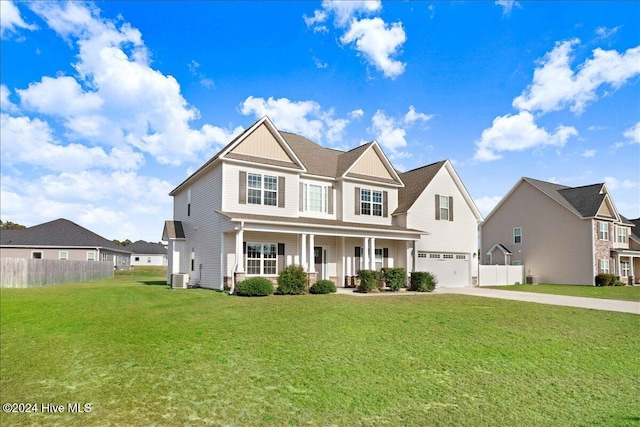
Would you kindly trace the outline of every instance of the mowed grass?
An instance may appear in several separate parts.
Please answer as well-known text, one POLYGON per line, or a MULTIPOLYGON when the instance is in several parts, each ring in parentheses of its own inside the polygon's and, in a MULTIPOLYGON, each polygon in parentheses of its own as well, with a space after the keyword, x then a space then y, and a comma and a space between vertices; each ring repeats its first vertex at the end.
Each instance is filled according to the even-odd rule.
POLYGON ((243 298, 206 290, 168 290, 162 278, 136 272, 112 280, 23 290, 1 290, 1 403, 91 403, 91 413, 62 413, 0 414, 0 425, 100 425, 139 426, 145 425, 318 426, 459 426, 638 426, 640 420, 640 315, 627 314, 453 295, 428 295, 363 298, 341 295, 273 296, 262 298, 243 298))
POLYGON ((570 285, 544 284, 535 285, 519 284, 521 285, 497 286, 491 288, 495 289, 519 291, 562 295, 586 297, 632 301, 640 301, 640 286, 601 287, 590 286, 570 285))

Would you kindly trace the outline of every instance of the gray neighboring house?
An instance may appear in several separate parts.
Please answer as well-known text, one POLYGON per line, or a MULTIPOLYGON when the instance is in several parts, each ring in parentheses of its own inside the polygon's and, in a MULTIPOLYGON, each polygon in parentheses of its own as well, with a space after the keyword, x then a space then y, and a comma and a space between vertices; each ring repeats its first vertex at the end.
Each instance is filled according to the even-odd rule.
POLYGON ((124 247, 124 248, 132 253, 131 258, 131 266, 167 266, 167 248, 161 244, 157 243, 152 243, 141 240, 137 241, 124 247))
POLYGON ((19 230, 1 230, 0 235, 0 257, 5 258, 16 258, 87 261, 111 261, 116 269, 130 269, 131 252, 123 247, 77 224, 65 219, 58 219, 49 222, 19 230))
POLYGON ((624 283, 637 282, 640 277, 640 239, 637 225, 620 215, 604 183, 575 187, 570 187, 529 178, 522 178, 487 216, 481 227, 481 255, 483 264, 523 265, 527 276, 537 276, 540 283, 595 285, 595 275, 601 273, 615 274, 624 283))

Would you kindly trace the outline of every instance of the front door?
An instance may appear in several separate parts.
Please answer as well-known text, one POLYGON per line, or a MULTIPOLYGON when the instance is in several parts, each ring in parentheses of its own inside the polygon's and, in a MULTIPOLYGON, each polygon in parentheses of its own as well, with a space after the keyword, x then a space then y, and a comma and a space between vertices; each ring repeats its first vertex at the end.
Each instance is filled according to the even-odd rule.
POLYGON ((315 270, 317 273, 317 280, 321 280, 325 279, 325 271, 324 267, 326 254, 326 250, 318 246, 314 246, 314 258, 315 270))

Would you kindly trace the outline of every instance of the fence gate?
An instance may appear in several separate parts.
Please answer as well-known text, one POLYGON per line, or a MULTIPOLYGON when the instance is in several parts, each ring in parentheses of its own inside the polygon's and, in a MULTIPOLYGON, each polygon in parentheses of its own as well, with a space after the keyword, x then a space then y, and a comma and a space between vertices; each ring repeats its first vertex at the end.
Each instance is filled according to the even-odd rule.
POLYGON ((507 285, 520 284, 524 283, 524 266, 520 265, 479 265, 478 282, 479 286, 492 286, 507 285))

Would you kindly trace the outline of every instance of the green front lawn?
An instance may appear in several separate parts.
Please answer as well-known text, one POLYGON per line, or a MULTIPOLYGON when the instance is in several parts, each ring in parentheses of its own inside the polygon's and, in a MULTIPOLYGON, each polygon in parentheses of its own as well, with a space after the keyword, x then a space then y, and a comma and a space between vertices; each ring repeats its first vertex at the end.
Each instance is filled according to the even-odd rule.
POLYGON ((520 291, 575 296, 631 301, 640 301, 640 286, 601 287, 590 286, 570 285, 543 284, 535 285, 519 284, 521 285, 497 286, 492 288, 494 289, 520 291))
POLYGON ((286 425, 537 426, 637 426, 640 419, 640 316, 457 295, 383 296, 371 299, 337 295, 275 296, 245 299, 207 290, 168 290, 162 278, 132 274, 105 281, 22 290, 1 290, 0 402, 65 404, 66 413, 0 414, 0 425, 238 425, 286 425), (90 413, 68 413, 67 403, 90 403, 90 413))

